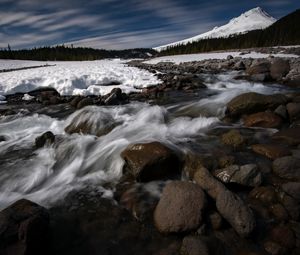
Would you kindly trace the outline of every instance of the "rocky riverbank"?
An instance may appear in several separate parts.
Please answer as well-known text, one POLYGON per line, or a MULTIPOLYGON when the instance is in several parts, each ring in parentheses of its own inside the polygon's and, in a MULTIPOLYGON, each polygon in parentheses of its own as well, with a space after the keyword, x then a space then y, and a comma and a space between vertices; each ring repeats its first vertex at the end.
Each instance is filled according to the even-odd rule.
MULTIPOLYGON (((90 182, 82 188, 70 191, 67 196, 46 208, 24 199, 19 200, 0 212, 0 254, 187 254, 191 255, 214 254, 266 254, 279 255, 300 253, 300 106, 300 60, 271 58, 258 60, 234 58, 228 56, 227 60, 209 60, 184 64, 161 63, 151 66, 135 60, 129 64, 154 72, 164 83, 145 89, 139 93, 123 94, 120 89, 115 89, 107 96, 75 97, 62 96, 52 89, 43 89, 24 94, 7 96, 7 104, 1 106, 0 115, 4 123, 7 119, 41 114, 60 119, 70 118, 64 127, 64 135, 58 135, 54 132, 41 133, 32 142, 32 146, 19 157, 29 158, 39 150, 50 148, 68 150, 68 157, 72 157, 72 148, 64 144, 64 140, 80 139, 85 136, 92 137, 93 143, 103 139, 102 147, 108 146, 111 134, 124 131, 131 125, 109 114, 119 105, 130 105, 134 102, 146 102, 155 109, 151 112, 138 112, 139 118, 134 119, 136 124, 149 117, 146 123, 149 127, 141 125, 139 130, 146 138, 153 128, 161 129, 170 128, 160 139, 138 139, 119 150, 122 161, 122 172, 118 178, 111 180, 107 178, 101 186, 112 190, 112 197, 105 198, 104 191, 98 189, 99 183, 90 182), (226 83, 215 80, 217 75, 229 72, 233 75, 233 87, 244 81, 251 87, 259 82, 277 93, 269 94, 250 91, 229 96, 224 110, 219 104, 218 93, 210 87, 216 83, 223 93, 227 91, 226 83), (192 138, 181 139, 173 143, 163 140, 164 136, 182 135, 194 128, 193 120, 199 120, 199 114, 215 125, 207 125, 206 131, 195 131, 192 138), (213 109, 209 108, 206 101, 196 104, 199 99, 212 98, 213 109), (152 112, 160 106, 167 107, 158 117, 152 112), (159 118, 159 126, 151 126, 159 118), (175 124, 179 131, 172 130, 175 124), (101 107, 106 108, 105 112, 100 111, 101 107)), ((78 175, 91 174, 104 164, 103 160, 113 160, 107 156, 94 163, 79 163, 87 171, 78 175)), ((2 165, 6 166, 18 157, 15 149, 9 154, 4 154, 2 165)), ((60 169, 62 155, 56 155, 56 162, 52 168, 54 172, 60 169)), ((85 149, 83 143, 81 150, 97 151, 94 143, 85 149)), ((121 142, 138 131, 129 129, 121 142)), ((129 118, 129 109, 118 111, 115 116, 125 112, 125 120, 129 118)), ((0 138, 4 142, 9 139, 5 135, 0 138)), ((99 157, 102 152, 88 157, 99 157)), ((40 184, 32 188, 38 190, 40 184)))

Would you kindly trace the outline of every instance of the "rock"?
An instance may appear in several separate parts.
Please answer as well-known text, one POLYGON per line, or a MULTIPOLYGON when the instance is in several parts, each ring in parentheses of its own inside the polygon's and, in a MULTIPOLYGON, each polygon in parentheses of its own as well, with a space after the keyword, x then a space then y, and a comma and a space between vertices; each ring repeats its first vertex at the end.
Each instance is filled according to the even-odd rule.
POLYGON ((274 215, 277 220, 282 221, 286 221, 290 218, 289 217, 287 210, 280 204, 279 203, 272 205, 271 204, 270 211, 270 212, 274 215))
POLYGON ((221 168, 225 168, 230 166, 234 164, 235 162, 235 158, 232 156, 224 155, 226 156, 221 156, 218 160, 218 166, 221 168))
POLYGON ((49 215, 46 209, 28 200, 22 199, 9 206, 9 207, 0 212, 0 254, 26 255, 28 254, 33 255, 44 254, 47 249, 47 240, 49 220, 49 215))
POLYGON ((300 201, 300 182, 290 182, 282 184, 282 188, 284 192, 285 192, 292 197, 299 201, 300 201))
POLYGON ((287 226, 283 225, 279 225, 279 226, 274 227, 271 231, 270 235, 271 239, 280 245, 287 248, 292 249, 295 245, 295 237, 293 231, 287 226))
POLYGON ((116 88, 112 89, 112 90, 108 96, 104 101, 105 105, 115 105, 122 104, 124 101, 122 90, 119 88, 116 88))
POLYGON ((222 135, 221 140, 223 144, 231 146, 234 148, 236 148, 240 147, 245 144, 245 140, 238 130, 233 129, 226 133, 222 135))
POLYGON ((300 103, 288 103, 286 107, 287 109, 287 111, 289 115, 290 120, 296 120, 300 118, 300 103))
POLYGON ((233 59, 235 58, 231 55, 228 55, 226 59, 229 60, 233 59))
POLYGON ((194 230, 201 224, 202 220, 202 212, 204 208, 206 199, 205 200, 205 195, 201 188, 197 185, 189 182, 175 181, 167 184, 163 191, 161 198, 154 212, 154 219, 155 225, 160 232, 165 233, 171 233, 184 232, 194 230))
POLYGON ((114 120, 111 113, 104 111, 100 111, 97 107, 93 106, 91 107, 83 109, 74 113, 73 118, 65 128, 65 132, 69 134, 79 133, 86 134, 95 135, 99 137, 107 134, 111 132, 114 128, 120 124, 114 120))
POLYGON ((251 199, 255 199, 261 202, 266 205, 269 205, 275 203, 277 200, 277 196, 275 191, 273 187, 269 186, 265 187, 266 186, 260 186, 262 187, 257 187, 252 190, 249 194, 249 196, 251 199))
POLYGON ((86 98, 84 98, 79 101, 76 106, 78 110, 79 109, 80 109, 86 106, 93 105, 94 103, 93 99, 88 97, 86 98))
POLYGON ((272 140, 273 139, 277 141, 280 141, 284 143, 288 143, 290 145, 296 145, 300 144, 300 135, 299 137, 300 131, 300 127, 296 127, 294 128, 290 128, 283 130, 280 131, 276 133, 272 136, 272 140))
POLYGON ((283 119, 287 119, 287 110, 285 105, 281 105, 277 107, 274 111, 274 113, 283 118, 283 119))
POLYGON ((291 154, 291 152, 285 147, 279 145, 269 144, 256 144, 251 146, 252 150, 258 154, 262 155, 270 159, 274 160, 278 158, 286 156, 291 154))
POLYGON ((272 241, 268 241, 264 243, 264 248, 269 254, 274 255, 281 255, 286 254, 286 249, 281 246, 277 243, 272 241))
POLYGON ((70 105, 76 108, 77 108, 77 104, 84 98, 81 96, 76 96, 70 101, 70 105))
POLYGON ((6 137, 2 135, 0 135, 0 142, 2 142, 6 141, 6 137))
POLYGON ((235 70, 245 70, 246 68, 246 67, 243 61, 240 61, 236 62, 233 68, 235 70))
POLYGON ((222 227, 222 223, 223 221, 221 216, 218 212, 214 211, 215 212, 211 212, 208 216, 210 225, 211 225, 214 230, 217 230, 221 228, 222 227))
POLYGON ((214 176, 220 180, 225 183, 235 183, 240 184, 246 186, 254 187, 260 185, 262 181, 262 177, 260 172, 258 170, 257 166, 254 164, 250 164, 242 166, 234 165, 233 165, 223 169, 219 169, 215 171, 214 172, 214 176))
POLYGON ((222 192, 220 192, 216 200, 216 206, 221 215, 227 220, 239 235, 244 236, 248 236, 254 229, 256 225, 255 219, 253 214, 251 210, 244 202, 240 197, 226 189, 222 192))
POLYGON ((288 74, 290 70, 290 65, 288 60, 285 60, 280 58, 276 58, 272 61, 270 69, 270 74, 272 78, 272 79, 276 80, 280 80, 288 74))
POLYGON ((55 139, 55 135, 50 131, 46 132, 40 136, 35 139, 35 144, 36 148, 40 148, 45 146, 46 145, 50 145, 54 143, 55 139))
POLYGON ((227 104, 227 108, 226 113, 229 116, 234 117, 238 117, 244 114, 248 114, 255 113, 260 111, 264 111, 268 109, 274 109, 278 106, 284 104, 286 104, 287 100, 287 98, 283 95, 279 94, 271 95, 264 95, 252 92, 250 92, 238 96, 233 99, 227 104))
POLYGON ((136 144, 130 145, 123 151, 121 155, 125 162, 124 170, 127 171, 135 177, 138 181, 145 182, 156 180, 171 178, 180 173, 181 167, 181 163, 177 155, 171 149, 164 145, 158 142, 150 142, 152 143, 136 144))
POLYGON ((259 61, 253 61, 252 65, 245 71, 250 75, 261 74, 269 73, 270 71, 270 66, 271 66, 269 61, 257 62, 259 61))
POLYGON ((273 164, 273 170, 275 174, 282 178, 293 180, 299 180, 300 182, 300 159, 291 156, 287 156, 285 157, 279 158, 274 161, 273 164))
POLYGON ((209 173, 207 169, 202 168, 195 172, 194 178, 195 182, 200 185, 200 187, 206 191, 212 198, 216 200, 216 206, 220 214, 226 219, 239 235, 246 236, 250 234, 254 229, 256 224, 255 219, 251 210, 243 201, 243 200, 233 193, 226 188, 223 184, 218 181, 209 173))
POLYGON ((282 119, 277 115, 273 113, 269 112, 259 112, 261 113, 257 113, 247 116, 244 120, 244 125, 248 127, 255 127, 274 128, 279 127, 282 123, 282 119))
POLYGON ((211 235, 209 236, 187 236, 183 239, 181 248, 180 253, 180 254, 187 255, 223 255, 230 254, 228 248, 222 241, 215 237, 211 235))
POLYGON ((297 220, 299 219, 300 211, 300 207, 298 201, 292 197, 283 192, 281 192, 279 198, 280 202, 284 207, 287 211, 291 219, 292 218, 293 220, 297 220))

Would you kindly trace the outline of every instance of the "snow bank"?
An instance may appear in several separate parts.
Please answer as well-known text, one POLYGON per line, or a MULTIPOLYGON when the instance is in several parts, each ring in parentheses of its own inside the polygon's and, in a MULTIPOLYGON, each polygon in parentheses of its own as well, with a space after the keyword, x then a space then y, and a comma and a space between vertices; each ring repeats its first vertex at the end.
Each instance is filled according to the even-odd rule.
POLYGON ((45 67, 41 68, 16 71, 4 73, 0 73, 0 95, 12 94, 19 92, 25 93, 40 87, 53 87, 62 95, 91 95, 89 94, 101 95, 109 93, 114 87, 119 87, 126 93, 134 91, 138 91, 142 88, 160 83, 160 81, 152 74, 144 70, 128 66, 120 60, 101 60, 97 61, 67 62, 50 62, 28 61, 4 60, 0 60, 0 69, 25 67, 30 66, 49 64, 57 66, 45 67))
POLYGON ((216 53, 207 53, 193 54, 181 55, 167 56, 155 58, 148 61, 143 62, 149 64, 156 64, 160 62, 172 62, 177 64, 186 62, 199 61, 207 60, 212 59, 226 59, 228 55, 230 55, 234 57, 251 58, 266 58, 270 56, 271 55, 275 57, 290 58, 295 58, 299 57, 298 55, 290 54, 266 54, 254 52, 248 53, 250 54, 241 55, 240 56, 241 52, 220 52, 216 53))

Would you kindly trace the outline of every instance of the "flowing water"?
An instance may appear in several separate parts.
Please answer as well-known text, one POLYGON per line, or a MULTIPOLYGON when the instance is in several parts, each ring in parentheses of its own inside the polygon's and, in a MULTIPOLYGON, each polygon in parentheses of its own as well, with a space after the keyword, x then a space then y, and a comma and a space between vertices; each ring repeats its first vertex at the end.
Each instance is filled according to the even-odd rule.
POLYGON ((224 114, 226 103, 236 96, 246 92, 253 91, 265 94, 272 94, 284 90, 279 85, 267 85, 233 80, 233 74, 224 74, 222 75, 204 75, 208 89, 201 91, 191 99, 182 99, 162 105, 153 105, 135 102, 126 105, 110 107, 102 107, 90 106, 74 113, 65 119, 56 119, 43 114, 6 116, 0 118, 0 136, 5 136, 5 141, 0 142, 0 210, 19 198, 27 198, 46 206, 50 206, 62 199, 72 190, 92 186, 106 197, 112 197, 114 186, 122 175, 123 161, 119 154, 130 144, 140 142, 160 141, 180 152, 186 151, 190 143, 204 136, 208 130, 221 125, 220 119, 224 114), (96 128, 111 124, 117 126, 105 136, 98 137, 91 135, 76 134, 68 135, 64 130, 75 117, 78 121, 88 119, 96 128), (55 144, 36 150, 34 146, 35 138, 47 131, 52 131, 56 136, 55 144))

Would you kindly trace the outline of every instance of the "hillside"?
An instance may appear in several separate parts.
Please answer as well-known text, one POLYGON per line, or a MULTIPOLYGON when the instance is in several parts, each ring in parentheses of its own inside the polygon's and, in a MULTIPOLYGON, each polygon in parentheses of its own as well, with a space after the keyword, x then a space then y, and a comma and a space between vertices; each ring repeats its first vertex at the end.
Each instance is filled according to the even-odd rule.
POLYGON ((169 47, 165 50, 161 52, 161 55, 166 55, 185 54, 205 52, 220 50, 237 49, 260 47, 276 46, 285 45, 295 45, 300 44, 300 32, 299 28, 300 20, 300 8, 294 12, 282 18, 267 28, 262 30, 257 30, 251 31, 245 34, 234 35, 226 38, 217 38, 205 39, 195 42, 189 43, 185 45, 180 45, 173 47, 169 47))

